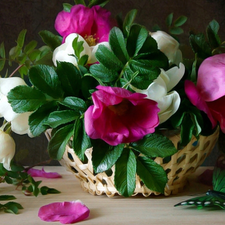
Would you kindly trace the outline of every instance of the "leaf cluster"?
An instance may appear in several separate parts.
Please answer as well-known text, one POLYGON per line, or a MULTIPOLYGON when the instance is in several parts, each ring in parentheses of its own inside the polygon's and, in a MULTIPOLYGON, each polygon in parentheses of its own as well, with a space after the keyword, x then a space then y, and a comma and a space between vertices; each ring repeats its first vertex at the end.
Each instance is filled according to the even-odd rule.
MULTIPOLYGON (((19 34, 16 41, 16 46, 12 47, 7 54, 6 51, 5 46, 3 41, 0 45, 0 71, 1 71, 5 68, 6 64, 7 61, 9 66, 13 67, 11 66, 17 65, 16 71, 18 70, 19 73, 21 77, 22 77, 27 74, 30 68, 34 65, 43 64, 43 63, 48 64, 52 64, 52 51, 56 46, 61 44, 61 39, 57 36, 52 34, 51 32, 45 31, 40 32, 40 35, 44 42, 48 43, 50 45, 45 45, 39 48, 36 46, 38 45, 37 41, 33 40, 26 44, 25 42, 27 30, 23 29, 19 34)), ((8 75, 8 70, 7 70, 5 75, 3 76, 7 77, 8 75)))
POLYGON ((141 89, 145 89, 157 78, 160 73, 160 68, 167 70, 169 67, 168 58, 158 49, 156 41, 152 38, 146 28, 134 22, 137 10, 133 10, 128 13, 123 21, 121 20, 120 27, 114 27, 111 31, 109 37, 110 51, 107 47, 100 45, 96 53, 99 64, 94 64, 90 66, 86 65, 85 58, 79 58, 79 53, 82 49, 81 43, 74 39, 73 46, 77 51, 78 67, 66 62, 58 62, 56 68, 46 65, 36 65, 29 69, 28 78, 32 86, 19 86, 11 90, 8 95, 8 100, 15 112, 19 113, 28 112, 33 112, 29 118, 29 123, 30 129, 34 136, 38 136, 50 128, 52 129, 52 137, 48 146, 48 151, 51 158, 59 160, 62 158, 67 144, 69 143, 81 160, 85 162, 86 158, 84 153, 87 148, 93 147, 93 156, 92 158, 94 170, 97 173, 110 170, 113 165, 115 165, 115 183, 116 187, 121 194, 125 196, 131 196, 134 190, 136 173, 138 174, 147 187, 155 191, 163 193, 167 181, 167 177, 166 173, 161 166, 154 162, 155 157, 166 157, 175 153, 176 149, 170 140, 159 134, 154 134, 147 136, 141 141, 134 143, 111 146, 100 140, 91 140, 87 135, 84 128, 84 114, 88 107, 93 104, 91 98, 91 94, 95 89, 98 84, 106 86, 122 87, 131 90, 131 85, 141 89))
MULTIPOLYGON (((5 183, 15 185, 18 190, 19 187, 23 191, 25 195, 33 195, 37 197, 40 193, 43 195, 58 193, 60 193, 59 191, 53 188, 50 188, 46 186, 39 187, 42 181, 35 181, 26 171, 24 167, 16 165, 13 164, 10 171, 4 168, 2 163, 0 163, 0 183, 5 183)), ((0 209, 2 209, 6 212, 18 213, 18 209, 22 209, 22 207, 20 204, 13 202, 8 202, 8 203, 1 205, 0 203, 0 209)), ((0 200, 4 201, 8 200, 12 200, 16 198, 15 197, 10 195, 0 195, 0 200)))

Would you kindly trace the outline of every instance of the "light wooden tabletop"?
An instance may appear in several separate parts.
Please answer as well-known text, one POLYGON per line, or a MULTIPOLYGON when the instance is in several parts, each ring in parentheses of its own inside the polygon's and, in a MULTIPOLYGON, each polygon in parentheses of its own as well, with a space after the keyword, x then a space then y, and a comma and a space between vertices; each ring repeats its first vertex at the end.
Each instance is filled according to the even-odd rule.
POLYGON ((57 189, 62 192, 59 194, 39 195, 38 197, 30 196, 25 196, 21 191, 15 190, 15 186, 4 184, 0 184, 0 195, 8 194, 13 195, 17 198, 16 201, 24 207, 18 215, 8 214, 0 212, 0 225, 33 225, 52 224, 56 225, 61 223, 57 222, 45 222, 40 220, 37 214, 40 207, 53 202, 80 200, 90 209, 90 215, 88 219, 77 224, 86 224, 97 225, 107 224, 111 225, 118 224, 135 224, 140 225, 149 224, 154 225, 161 224, 159 225, 190 224, 202 224, 206 225, 225 224, 225 210, 217 210, 203 209, 199 210, 192 207, 188 207, 184 206, 180 207, 174 207, 174 204, 191 197, 204 194, 207 191, 208 187, 196 182, 196 176, 203 171, 207 167, 202 167, 193 175, 189 179, 191 182, 182 193, 172 196, 167 197, 159 196, 152 196, 147 198, 140 196, 125 198, 118 196, 111 198, 105 196, 93 196, 87 193, 82 190, 78 180, 71 173, 66 171, 63 167, 59 166, 53 167, 45 167, 45 171, 57 172, 61 174, 63 178, 55 179, 51 179, 41 178, 42 182, 41 185, 45 185, 57 189))

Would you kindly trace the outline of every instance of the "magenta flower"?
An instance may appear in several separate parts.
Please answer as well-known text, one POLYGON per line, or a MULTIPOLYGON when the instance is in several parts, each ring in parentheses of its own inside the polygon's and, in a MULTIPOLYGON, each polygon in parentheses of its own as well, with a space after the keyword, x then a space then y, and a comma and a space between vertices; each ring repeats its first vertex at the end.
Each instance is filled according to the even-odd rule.
POLYGON ((62 11, 57 15, 55 23, 55 28, 62 37, 63 35, 63 41, 70 33, 76 33, 80 35, 92 46, 97 44, 101 42, 108 41, 108 38, 111 27, 110 22, 110 17, 111 13, 101 7, 96 5, 91 8, 86 7, 79 4, 72 7, 70 12, 62 11))
POLYGON ((157 102, 149 99, 146 99, 146 95, 138 93, 133 93, 127 90, 122 88, 102 86, 97 86, 98 91, 93 92, 92 97, 94 105, 90 106, 85 113, 85 129, 90 138, 95 139, 100 139, 104 140, 108 144, 115 146, 119 144, 124 143, 134 142, 142 138, 146 135, 155 131, 155 127, 159 124, 159 119, 158 115, 159 109, 157 106, 157 102))
POLYGON ((196 86, 190 81, 185 81, 185 91, 190 101, 194 105, 199 109, 205 112, 209 118, 212 124, 212 129, 216 126, 219 121, 221 129, 225 134, 225 74, 225 54, 221 54, 210 57, 203 61, 199 68, 198 73, 197 85, 196 86))
POLYGON ((42 170, 31 168, 26 172, 29 174, 33 177, 37 177, 52 178, 61 178, 61 175, 56 172, 46 172, 43 167, 42 170))
POLYGON ((78 201, 66 202, 57 202, 42 206, 39 210, 38 215, 39 216, 41 220, 48 222, 53 222, 58 221, 63 224, 69 224, 81 221, 86 219, 89 215, 90 211, 81 201, 77 200, 78 201))

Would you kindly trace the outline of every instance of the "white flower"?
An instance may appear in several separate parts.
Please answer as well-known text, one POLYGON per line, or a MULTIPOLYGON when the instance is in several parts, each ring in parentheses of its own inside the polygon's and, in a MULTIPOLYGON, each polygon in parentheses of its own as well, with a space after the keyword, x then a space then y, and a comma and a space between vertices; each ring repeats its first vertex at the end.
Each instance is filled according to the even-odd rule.
POLYGON ((10 90, 17 86, 22 85, 26 85, 26 84, 22 78, 18 77, 11 77, 9 78, 0 78, 0 117, 4 117, 6 121, 11 122, 11 130, 15 133, 22 135, 23 134, 27 134, 31 137, 32 136, 30 132, 28 122, 28 118, 31 113, 32 112, 23 113, 19 114, 14 112, 11 106, 8 102, 7 95, 10 90))
POLYGON ((179 48, 179 43, 171 36, 165 32, 161 31, 156 31, 158 32, 154 32, 150 33, 151 37, 155 39, 158 45, 158 49, 164 53, 167 57, 169 59, 169 63, 171 64, 175 63, 173 64, 179 65, 180 62, 182 62, 182 54, 179 48))
POLYGON ((172 88, 176 86, 183 76, 185 71, 185 66, 181 63, 180 62, 179 67, 174 67, 166 71, 162 70, 161 68, 161 73, 149 86, 146 90, 142 90, 132 87, 133 90, 140 93, 146 94, 148 98, 158 102, 158 107, 160 108, 159 117, 160 123, 164 122, 168 119, 178 110, 180 103, 180 98, 179 94, 175 91, 170 91, 172 88))
POLYGON ((3 166, 8 170, 10 170, 10 163, 13 157, 14 157, 15 151, 15 143, 12 137, 8 134, 4 132, 0 129, 0 159, 0 163, 3 163, 3 166))
POLYGON ((91 45, 89 46, 88 42, 81 36, 79 34, 73 33, 66 37, 65 42, 56 48, 53 53, 53 59, 52 59, 55 66, 57 66, 57 61, 60 61, 69 62, 76 66, 77 66, 77 61, 75 57, 74 56, 74 50, 72 46, 73 40, 77 37, 78 37, 78 41, 83 41, 83 44, 84 50, 81 52, 80 57, 84 55, 88 55, 88 64, 92 64, 96 62, 97 62, 97 60, 95 56, 95 54, 99 46, 100 45, 104 45, 109 48, 109 43, 107 42, 102 42, 95 45, 91 45))

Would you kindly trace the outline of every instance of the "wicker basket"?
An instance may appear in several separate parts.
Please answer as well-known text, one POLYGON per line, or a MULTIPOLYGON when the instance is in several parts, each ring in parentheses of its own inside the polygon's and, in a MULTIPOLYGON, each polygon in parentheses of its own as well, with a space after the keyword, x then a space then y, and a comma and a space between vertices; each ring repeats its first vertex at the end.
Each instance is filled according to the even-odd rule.
MULTIPOLYGON (((189 144, 184 148, 172 156, 169 162, 165 163, 163 158, 156 158, 155 161, 162 166, 167 173, 168 178, 168 182, 165 188, 164 193, 165 196, 168 196, 172 194, 176 194, 182 191, 187 182, 187 177, 197 169, 204 161, 206 157, 210 154, 218 139, 219 133, 219 129, 217 129, 212 135, 208 136, 200 136, 200 138, 197 142, 193 136, 189 144)), ((85 154, 86 154, 88 160, 87 164, 83 164, 74 152, 74 150, 68 146, 67 147, 62 160, 60 160, 60 164, 73 173, 80 181, 82 187, 84 191, 88 192, 93 195, 100 195, 105 194, 109 197, 113 197, 115 194, 119 194, 114 185, 114 166, 112 169, 112 173, 109 177, 106 173, 93 174, 93 168, 91 159, 92 157, 92 148, 86 150, 85 154)), ((139 194, 141 194, 146 197, 152 194, 159 195, 160 193, 149 190, 143 183, 137 175, 136 178, 136 187, 134 192, 132 196, 139 194)), ((180 139, 179 134, 170 137, 170 139, 176 147, 180 139)), ((50 132, 46 132, 47 139, 50 139, 50 132)))

